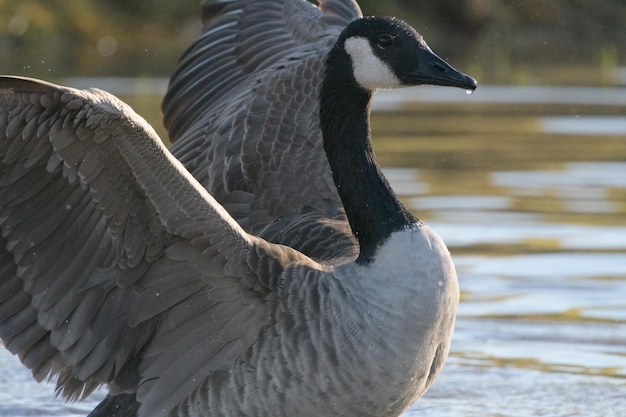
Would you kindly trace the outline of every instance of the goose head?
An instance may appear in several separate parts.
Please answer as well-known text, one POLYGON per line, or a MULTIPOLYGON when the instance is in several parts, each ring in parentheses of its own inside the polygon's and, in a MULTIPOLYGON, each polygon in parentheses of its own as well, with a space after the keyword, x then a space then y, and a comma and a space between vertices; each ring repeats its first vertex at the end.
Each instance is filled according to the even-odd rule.
POLYGON ((455 69, 433 52, 419 34, 410 25, 396 18, 375 16, 358 19, 350 23, 342 32, 330 55, 343 62, 348 59, 354 81, 362 88, 372 92, 378 89, 406 87, 425 84, 457 87, 473 91, 478 86, 475 79, 455 69))

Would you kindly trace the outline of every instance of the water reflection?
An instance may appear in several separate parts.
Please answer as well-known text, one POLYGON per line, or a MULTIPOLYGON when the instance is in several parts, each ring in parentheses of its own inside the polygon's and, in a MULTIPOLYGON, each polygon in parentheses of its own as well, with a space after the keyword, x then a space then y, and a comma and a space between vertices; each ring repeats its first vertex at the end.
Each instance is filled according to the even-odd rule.
POLYGON ((511 86, 481 85, 470 98, 451 89, 443 90, 439 87, 424 86, 406 89, 382 91, 378 95, 374 110, 391 110, 401 108, 404 104, 413 102, 438 103, 463 103, 469 100, 476 104, 480 103, 501 104, 529 104, 536 105, 543 104, 558 105, 556 104, 606 106, 617 105, 622 106, 626 105, 626 88, 612 87, 581 87, 547 86, 511 86))
MULTIPOLYGON (((551 189, 559 191, 570 189, 578 191, 580 198, 587 197, 592 199, 598 197, 597 192, 605 192, 610 188, 626 188, 626 161, 614 162, 605 162, 590 161, 586 162, 579 162, 563 163, 562 169, 549 171, 545 170, 528 172, 520 171, 495 172, 491 174, 492 184, 507 187, 513 192, 523 189, 551 189)), ((625 145, 624 154, 619 157, 626 157, 626 130, 624 136, 625 145)), ((568 193, 562 197, 572 197, 568 193)))
POLYGON ((550 117, 539 119, 543 130, 548 133, 554 133, 580 135, 626 135, 626 117, 618 116, 571 116, 567 117, 550 117))

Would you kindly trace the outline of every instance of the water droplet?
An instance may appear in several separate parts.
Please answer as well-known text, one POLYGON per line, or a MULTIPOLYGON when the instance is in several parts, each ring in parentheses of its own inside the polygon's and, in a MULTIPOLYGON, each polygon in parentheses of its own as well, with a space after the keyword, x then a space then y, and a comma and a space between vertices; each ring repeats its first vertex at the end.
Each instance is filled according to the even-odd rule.
POLYGON ((476 90, 468 89, 466 91, 467 96, 468 95, 474 94, 472 93, 476 90))

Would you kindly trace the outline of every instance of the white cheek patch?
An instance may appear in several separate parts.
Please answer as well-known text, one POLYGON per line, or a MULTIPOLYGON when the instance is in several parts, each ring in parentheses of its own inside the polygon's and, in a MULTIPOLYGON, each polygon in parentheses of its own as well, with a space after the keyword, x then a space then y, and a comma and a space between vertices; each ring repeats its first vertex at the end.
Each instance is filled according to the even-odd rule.
POLYGON ((360 37, 353 37, 346 40, 344 46, 346 51, 352 59, 352 62, 355 80, 364 88, 373 91, 378 89, 395 88, 401 86, 401 82, 395 75, 389 66, 378 58, 373 51, 371 45, 367 39, 360 37))

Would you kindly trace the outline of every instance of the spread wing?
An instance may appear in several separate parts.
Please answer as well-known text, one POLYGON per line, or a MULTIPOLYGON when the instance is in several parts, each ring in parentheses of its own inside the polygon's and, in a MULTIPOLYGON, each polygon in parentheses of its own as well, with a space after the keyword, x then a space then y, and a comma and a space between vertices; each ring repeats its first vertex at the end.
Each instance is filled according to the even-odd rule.
POLYGON ((223 369, 250 344, 269 319, 270 297, 284 265, 295 261, 318 269, 317 265, 295 251, 268 243, 245 233, 165 148, 149 125, 116 98, 99 90, 77 90, 22 78, 1 77, 0 86, 0 336, 8 349, 20 357, 38 380, 58 374, 58 388, 67 399, 88 395, 97 385, 108 384, 112 393, 138 389, 139 402, 149 399, 155 409, 173 407, 216 370, 223 369))
POLYGON ((210 16, 200 37, 184 54, 177 70, 172 77, 163 105, 165 123, 174 144, 171 151, 248 232, 296 248, 318 260, 355 255, 356 247, 334 184, 323 147, 318 114, 318 97, 326 54, 344 27, 361 14, 357 4, 350 0, 321 0, 318 6, 304 0, 242 1, 207 1, 205 9, 210 16))

